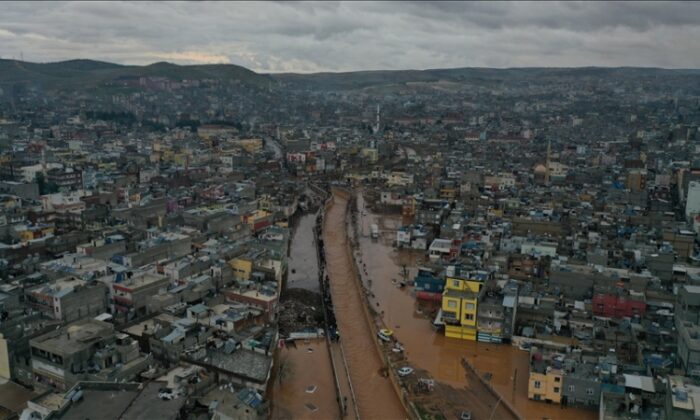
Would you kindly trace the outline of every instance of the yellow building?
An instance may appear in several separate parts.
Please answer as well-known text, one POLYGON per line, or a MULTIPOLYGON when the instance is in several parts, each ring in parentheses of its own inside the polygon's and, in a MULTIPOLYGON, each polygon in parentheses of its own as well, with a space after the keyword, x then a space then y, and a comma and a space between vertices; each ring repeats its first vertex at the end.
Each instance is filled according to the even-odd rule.
POLYGON ((266 210, 262 209, 258 209, 246 213, 241 216, 241 221, 246 224, 250 225, 251 229, 255 229, 256 225, 262 220, 272 215, 272 213, 266 210))
POLYGON ((162 153, 161 159, 166 162, 171 162, 179 166, 185 166, 187 163, 190 156, 187 152, 175 152, 171 150, 167 150, 162 153))
POLYGON ((548 367, 543 371, 539 372, 535 370, 531 369, 529 377, 528 390, 528 398, 537 401, 542 401, 551 402, 559 404, 561 402, 563 382, 563 374, 561 370, 548 367))
POLYGON ((250 280, 253 269, 253 261, 246 256, 242 256, 233 259, 228 262, 232 269, 236 280, 250 280))
POLYGON ((260 138, 249 138, 247 139, 240 139, 234 140, 234 143, 239 146, 248 153, 253 154, 261 152, 263 149, 263 140, 260 138))
POLYGON ((455 272, 456 268, 448 268, 448 275, 446 279, 445 287, 442 300, 442 319, 445 324, 445 335, 448 337, 476 341, 477 339, 477 319, 478 297, 484 279, 468 275, 464 278, 455 272))
POLYGON ((24 243, 37 239, 52 236, 54 235, 55 228, 52 226, 34 226, 32 227, 27 227, 21 230, 17 231, 20 241, 24 243))
POLYGON ((373 163, 378 161, 378 150, 374 148, 363 148, 361 151, 361 156, 369 162, 373 163))
POLYGON ((457 186, 455 185, 444 185, 440 187, 440 192, 439 192, 441 200, 442 199, 449 200, 453 200, 457 197, 459 190, 457 186))

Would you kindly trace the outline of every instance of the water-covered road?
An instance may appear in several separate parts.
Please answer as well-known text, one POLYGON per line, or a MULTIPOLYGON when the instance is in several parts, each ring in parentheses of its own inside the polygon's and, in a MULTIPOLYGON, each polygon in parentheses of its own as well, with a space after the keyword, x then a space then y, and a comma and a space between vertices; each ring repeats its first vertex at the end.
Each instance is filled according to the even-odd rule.
POLYGON ((347 361, 359 408, 360 417, 364 419, 406 419, 406 414, 389 379, 380 374, 383 364, 373 341, 372 330, 363 312, 363 302, 352 266, 353 262, 347 242, 346 213, 349 195, 335 190, 333 202, 327 212, 324 221, 323 237, 328 271, 336 318, 341 336, 341 340, 347 361))
POLYGON ((386 326, 393 329, 397 338, 404 346, 410 363, 429 372, 436 380, 461 388, 468 385, 460 360, 464 357, 471 361, 479 372, 492 374, 491 384, 526 419, 540 419, 544 417, 552 419, 591 419, 596 417, 596 411, 568 408, 532 401, 527 398, 528 371, 528 353, 506 344, 491 344, 448 338, 433 328, 430 321, 422 312, 429 312, 428 308, 418 306, 409 286, 400 290, 394 281, 402 278, 401 272, 404 265, 410 270, 409 278, 414 278, 417 266, 424 257, 422 252, 398 251, 392 246, 396 228, 400 226, 400 216, 375 215, 365 208, 362 195, 358 195, 357 201, 360 231, 358 256, 366 266, 367 275, 362 275, 364 283, 374 295, 370 300, 379 312, 383 312, 383 320, 386 326), (371 240, 370 225, 374 223, 378 224, 382 233, 380 240, 371 240))

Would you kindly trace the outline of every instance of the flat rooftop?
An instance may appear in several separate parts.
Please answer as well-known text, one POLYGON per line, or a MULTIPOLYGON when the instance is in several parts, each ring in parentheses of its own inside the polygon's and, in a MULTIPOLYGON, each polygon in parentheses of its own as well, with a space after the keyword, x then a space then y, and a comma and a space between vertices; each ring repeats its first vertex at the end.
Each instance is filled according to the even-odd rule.
POLYGON ((143 272, 135 275, 119 283, 114 283, 117 285, 126 287, 131 288, 137 288, 142 287, 165 280, 167 280, 167 277, 159 274, 147 272, 143 272))
POLYGON ((114 389, 105 390, 91 389, 83 389, 83 397, 80 401, 72 403, 65 413, 56 418, 64 420, 84 420, 89 419, 112 420, 118 420, 133 401, 140 393, 136 390, 114 389))
POLYGON ((220 369, 255 380, 261 383, 266 381, 272 362, 272 358, 268 356, 248 350, 241 349, 228 354, 221 352, 213 352, 208 355, 209 360, 208 363, 220 369))
POLYGON ((161 382, 150 382, 144 388, 123 414, 121 418, 132 420, 168 420, 177 418, 180 410, 186 401, 186 397, 180 396, 171 400, 163 400, 158 395, 159 389, 167 385, 161 382))
POLYGON ((52 332, 36 338, 31 341, 32 345, 37 345, 45 349, 51 349, 51 352, 59 354, 69 354, 90 346, 97 340, 110 335, 114 332, 112 324, 92 319, 86 319, 60 329, 58 334, 52 332))

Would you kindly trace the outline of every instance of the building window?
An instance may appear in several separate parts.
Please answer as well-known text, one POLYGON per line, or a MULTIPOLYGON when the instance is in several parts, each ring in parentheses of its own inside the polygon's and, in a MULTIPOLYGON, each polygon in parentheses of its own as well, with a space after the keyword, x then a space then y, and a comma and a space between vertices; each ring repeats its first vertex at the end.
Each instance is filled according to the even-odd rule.
POLYGON ((534 388, 536 389, 540 389, 541 387, 541 382, 539 381, 534 381, 534 388))
POLYGON ((555 382, 559 383, 557 382, 561 382, 561 377, 555 377, 554 379, 555 381, 555 382))
POLYGON ((453 280, 452 285, 453 283, 453 287, 459 287, 460 285, 460 281, 458 280, 453 280))
POLYGON ((472 314, 466 314, 465 317, 466 320, 470 321, 474 320, 474 315, 472 314))
POLYGON ((560 392, 560 388, 558 387, 554 387, 554 393, 558 393, 560 392))
POLYGON ((572 393, 575 391, 575 386, 573 385, 569 385, 568 387, 568 391, 572 393))
POLYGON ((473 310, 475 309, 475 305, 472 303, 467 303, 466 305, 466 309, 469 310, 473 310))
POLYGON ((457 302, 453 300, 448 300, 447 302, 448 308, 456 308, 457 306, 457 302))
POLYGON ((594 389, 592 388, 587 388, 587 395, 591 396, 594 395, 594 389))

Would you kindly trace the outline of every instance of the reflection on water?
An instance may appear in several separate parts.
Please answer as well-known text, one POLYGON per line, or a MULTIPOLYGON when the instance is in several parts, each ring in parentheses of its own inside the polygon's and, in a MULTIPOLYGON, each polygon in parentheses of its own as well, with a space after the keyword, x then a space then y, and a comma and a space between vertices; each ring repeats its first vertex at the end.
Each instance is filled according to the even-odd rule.
POLYGON ((353 274, 351 256, 346 245, 347 240, 345 219, 348 197, 336 193, 334 202, 329 209, 324 221, 324 243, 335 313, 359 408, 361 419, 398 419, 407 417, 389 379, 380 376, 382 363, 374 344, 371 330, 363 313, 361 296, 353 274))
POLYGON ((537 419, 547 417, 554 419, 591 419, 596 417, 596 411, 568 408, 531 401, 527 397, 528 371, 528 353, 509 345, 491 344, 447 338, 433 329, 431 321, 427 316, 433 310, 429 307, 418 307, 410 286, 400 290, 395 281, 402 279, 402 266, 409 268, 409 278, 413 278, 417 271, 416 267, 424 257, 423 253, 412 251, 398 251, 392 247, 396 227, 400 226, 400 216, 374 215, 366 208, 364 216, 362 210, 365 204, 360 194, 357 201, 360 242, 359 257, 366 266, 367 274, 362 273, 363 281, 373 294, 371 304, 383 314, 384 323, 395 331, 397 339, 404 345, 408 359, 413 364, 430 372, 435 379, 460 388, 467 384, 463 368, 460 363, 461 357, 467 357, 481 373, 492 373, 491 383, 523 417, 537 419), (379 241, 373 241, 370 236, 370 226, 374 223, 378 224, 382 235, 379 241))
POLYGON ((301 288, 317 292, 320 292, 318 276, 318 263, 315 240, 313 231, 315 224, 316 217, 315 213, 309 213, 301 216, 295 228, 290 247, 290 255, 288 261, 288 275, 287 288, 301 288))

